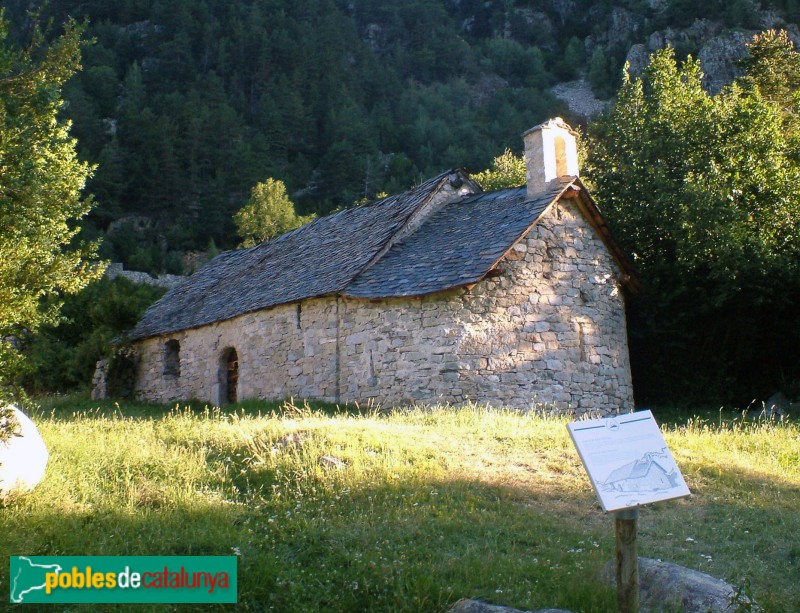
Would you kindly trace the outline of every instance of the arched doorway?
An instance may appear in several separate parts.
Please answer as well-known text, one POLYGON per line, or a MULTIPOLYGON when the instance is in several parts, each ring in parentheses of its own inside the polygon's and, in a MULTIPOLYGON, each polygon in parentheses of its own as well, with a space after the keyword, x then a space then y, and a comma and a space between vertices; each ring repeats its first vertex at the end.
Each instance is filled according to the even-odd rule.
POLYGON ((229 348, 224 352, 222 357, 221 380, 222 390, 221 399, 227 403, 235 403, 238 399, 238 389, 239 367, 238 355, 234 348, 229 348))

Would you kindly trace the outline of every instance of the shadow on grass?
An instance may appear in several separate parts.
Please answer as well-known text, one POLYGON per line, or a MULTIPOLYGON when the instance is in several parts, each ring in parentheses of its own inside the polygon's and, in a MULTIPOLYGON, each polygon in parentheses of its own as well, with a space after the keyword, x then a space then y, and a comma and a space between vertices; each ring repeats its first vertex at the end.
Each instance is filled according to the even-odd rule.
POLYGON ((85 394, 56 396, 44 396, 30 402, 23 408, 27 414, 64 421, 74 419, 76 415, 89 415, 101 417, 156 418, 175 412, 187 412, 199 416, 211 414, 218 415, 235 415, 256 417, 273 415, 277 417, 317 414, 324 416, 372 416, 388 412, 372 405, 340 404, 309 400, 296 401, 292 398, 271 401, 258 399, 247 400, 217 407, 201 400, 190 400, 164 404, 125 399, 113 399, 93 400, 85 394))
MULTIPOLYGON (((125 511, 86 503, 67 512, 34 493, 2 511, 5 555, 228 555, 239 552, 239 609, 257 611, 443 611, 462 596, 524 607, 557 605, 579 611, 613 611, 613 593, 592 581, 594 573, 610 553, 592 538, 562 525, 561 518, 545 513, 527 500, 526 493, 470 481, 391 483, 355 490, 332 490, 319 497, 311 493, 286 501, 261 498, 177 505, 165 501, 125 511)), ((8 565, 0 569, 0 584, 8 585, 8 565)), ((175 610, 183 607, 163 604, 150 610, 175 610)), ((74 611, 94 611, 91 605, 74 606, 74 611)), ((103 610, 123 610, 124 606, 103 605, 103 610)), ((226 610, 234 606, 210 605, 209 609, 226 610)))
MULTIPOLYGON (((87 464, 86 471, 109 470, 121 473, 116 479, 139 489, 133 493, 107 495, 79 487, 82 476, 67 470, 68 446, 56 455, 41 488, 0 510, 3 555, 239 555, 239 608, 254 611, 443 611, 462 596, 528 609, 556 606, 576 611, 616 611, 613 591, 595 582, 597 572, 614 554, 613 518, 601 512, 580 466, 555 455, 550 464, 564 463, 561 474, 537 470, 537 453, 527 450, 507 461, 519 470, 510 477, 495 467, 491 473, 473 467, 469 473, 458 467, 407 478, 388 469, 379 477, 369 473, 361 481, 346 478, 357 466, 320 468, 316 460, 280 470, 251 462, 253 448, 234 438, 225 438, 203 453, 206 478, 175 485, 167 472, 129 476, 134 460, 109 465, 87 464)), ((748 580, 765 611, 800 611, 800 591, 796 579, 800 566, 800 491, 795 483, 742 467, 709 465, 687 460, 681 464, 693 497, 645 507, 639 521, 640 555, 673 561, 741 585, 748 580)), ((208 445, 201 437, 187 442, 161 431, 157 436, 164 449, 208 445)), ((192 610, 194 606, 165 605, 151 610, 192 610)), ((8 585, 8 565, 0 565, 0 585, 8 585)), ((148 416, 157 424, 167 417, 162 413, 148 416)), ((75 611, 95 610, 90 606, 75 607, 75 611)), ((126 608, 103 605, 103 611, 126 608)), ((68 414, 53 419, 71 421, 68 414)))
MULTIPOLYGON (((441 611, 462 596, 525 608, 556 606, 577 611, 615 611, 613 592, 593 582, 596 571, 613 555, 613 521, 599 513, 587 497, 493 486, 470 480, 437 481, 431 480, 307 494, 283 502, 259 496, 237 500, 175 505, 165 501, 123 511, 90 505, 66 512, 33 494, 1 512, 5 555, 228 555, 239 551, 239 608, 255 611, 441 611)), ((666 559, 739 583, 748 578, 759 601, 770 611, 798 611, 797 587, 791 578, 798 573, 797 513, 783 517, 763 515, 760 509, 752 510, 746 497, 722 500, 699 490, 693 499, 655 505, 641 511, 639 554, 666 559)), ((779 497, 790 489, 777 485, 771 495, 779 497)), ((1 583, 8 585, 7 565, 0 572, 1 583)), ((165 605, 152 610, 175 610, 183 607, 165 605)), ((746 484, 748 475, 731 475, 746 484)), ((90 605, 73 610, 93 610, 90 605)))
POLYGON ((768 412, 765 405, 753 404, 743 409, 731 407, 705 408, 688 409, 681 407, 668 406, 664 407, 655 407, 651 409, 655 418, 659 424, 675 428, 683 426, 689 422, 702 423, 717 427, 728 426, 745 423, 749 424, 778 423, 783 419, 797 421, 797 416, 789 414, 783 415, 768 412))

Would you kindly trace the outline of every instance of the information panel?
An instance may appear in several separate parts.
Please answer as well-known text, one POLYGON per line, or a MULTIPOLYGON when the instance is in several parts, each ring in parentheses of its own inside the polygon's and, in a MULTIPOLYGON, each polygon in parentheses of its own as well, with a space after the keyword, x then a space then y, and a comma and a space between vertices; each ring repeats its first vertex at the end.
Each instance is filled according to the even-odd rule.
POLYGON ((604 511, 610 512, 665 500, 688 496, 690 492, 669 450, 652 413, 648 410, 609 418, 571 422, 568 429, 604 511))

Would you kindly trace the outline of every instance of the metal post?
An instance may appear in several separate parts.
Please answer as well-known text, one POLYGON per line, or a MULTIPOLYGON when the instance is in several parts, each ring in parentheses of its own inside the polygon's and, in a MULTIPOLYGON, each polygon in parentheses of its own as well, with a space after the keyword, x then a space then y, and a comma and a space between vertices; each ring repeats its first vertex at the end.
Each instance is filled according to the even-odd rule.
POLYGON ((616 552, 616 574, 618 606, 620 613, 639 613, 639 570, 637 544, 637 522, 639 514, 638 507, 615 512, 616 552))

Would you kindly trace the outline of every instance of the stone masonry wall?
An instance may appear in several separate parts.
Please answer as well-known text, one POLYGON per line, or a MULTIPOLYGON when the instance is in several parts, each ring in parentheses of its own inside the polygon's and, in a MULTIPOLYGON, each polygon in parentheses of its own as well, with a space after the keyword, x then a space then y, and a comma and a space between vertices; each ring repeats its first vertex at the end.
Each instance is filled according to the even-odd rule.
POLYGON ((370 301, 328 297, 274 308, 205 327, 138 343, 140 362, 136 394, 161 402, 191 397, 215 403, 225 399, 223 357, 230 346, 236 349, 240 363, 238 397, 306 397, 338 402, 357 401, 390 406, 416 402, 461 402, 465 400, 524 409, 541 407, 597 414, 633 405, 623 298, 616 283, 620 270, 574 202, 563 199, 500 262, 500 276, 485 279, 471 289, 458 289, 419 298, 370 301), (171 338, 180 342, 180 374, 164 376, 166 344, 171 338))
POLYGON ((418 401, 471 401, 525 409, 533 406, 603 413, 619 408, 633 408, 633 394, 628 356, 624 299, 616 283, 620 268, 572 201, 561 201, 515 246, 500 265, 502 276, 485 279, 470 290, 462 289, 415 299, 394 299, 377 302, 343 301, 341 362, 342 398, 364 400, 372 398, 387 406, 418 401))
POLYGON ((333 402, 337 401, 337 387, 336 300, 332 298, 306 300, 300 304, 282 305, 269 310, 252 313, 197 329, 145 340, 137 345, 139 367, 135 392, 137 396, 159 402, 166 402, 181 399, 197 399, 218 404, 225 400, 225 354, 231 347, 237 352, 239 367, 238 398, 286 398, 292 396, 324 399, 333 402), (165 376, 166 340, 175 339, 180 343, 180 370, 177 376, 165 376))

